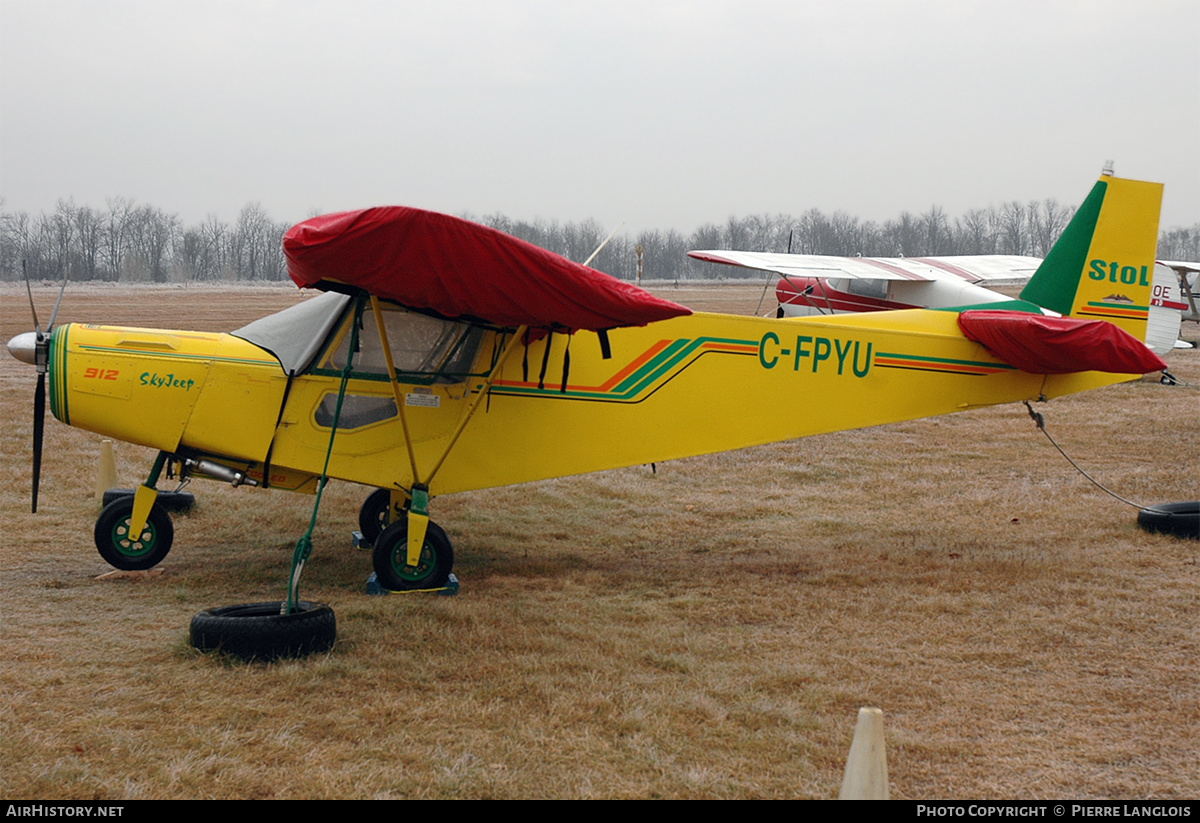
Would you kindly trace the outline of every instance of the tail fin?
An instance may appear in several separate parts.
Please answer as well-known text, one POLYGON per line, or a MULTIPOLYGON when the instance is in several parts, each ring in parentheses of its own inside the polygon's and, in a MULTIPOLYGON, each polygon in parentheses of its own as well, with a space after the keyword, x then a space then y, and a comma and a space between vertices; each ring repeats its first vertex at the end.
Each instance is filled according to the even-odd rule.
POLYGON ((1139 340, 1146 340, 1163 184, 1117 178, 1105 174, 1096 184, 1040 267, 1021 293, 1022 299, 1064 315, 1088 319, 1100 319, 1113 323, 1139 340))

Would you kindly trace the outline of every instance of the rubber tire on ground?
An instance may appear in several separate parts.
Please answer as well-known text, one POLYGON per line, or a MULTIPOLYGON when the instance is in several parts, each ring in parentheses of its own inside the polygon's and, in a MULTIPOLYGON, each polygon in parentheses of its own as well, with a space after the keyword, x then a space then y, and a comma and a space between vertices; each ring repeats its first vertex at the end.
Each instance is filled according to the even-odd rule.
POLYGON ((407 519, 402 519, 385 528, 375 543, 372 557, 378 583, 384 588, 393 591, 405 591, 441 588, 445 586, 453 567, 453 553, 450 541, 443 530, 431 520, 428 524, 425 539, 418 565, 414 567, 407 567, 407 519))
MULTIPOLYGON (((194 504, 194 496, 191 492, 179 491, 159 491, 156 500, 156 504, 161 505, 167 512, 182 512, 189 511, 194 504)), ((102 498, 104 507, 112 502, 123 497, 132 497, 135 493, 135 489, 115 488, 105 491, 102 498)))
POLYGON ((150 569, 159 564, 167 555, 173 543, 173 526, 170 517, 162 507, 156 504, 152 506, 140 541, 130 541, 127 534, 128 522, 132 514, 134 498, 130 496, 118 498, 104 507, 97 519, 94 530, 94 539, 99 552, 106 562, 118 569, 129 571, 136 571, 150 569))
POLYGON ((360 508, 358 519, 360 532, 366 542, 373 545, 379 537, 383 530, 390 524, 391 494, 388 489, 377 489, 368 496, 360 508))
POLYGON ((1138 525, 1145 530, 1170 534, 1183 538, 1200 539, 1200 501, 1186 501, 1175 503, 1170 503, 1144 508, 1138 513, 1138 525))
POLYGON ((190 644, 201 652, 217 651, 248 660, 273 660, 331 650, 336 638, 336 619, 333 611, 328 605, 303 601, 297 603, 297 612, 281 615, 282 601, 272 601, 213 608, 197 613, 190 623, 190 644))

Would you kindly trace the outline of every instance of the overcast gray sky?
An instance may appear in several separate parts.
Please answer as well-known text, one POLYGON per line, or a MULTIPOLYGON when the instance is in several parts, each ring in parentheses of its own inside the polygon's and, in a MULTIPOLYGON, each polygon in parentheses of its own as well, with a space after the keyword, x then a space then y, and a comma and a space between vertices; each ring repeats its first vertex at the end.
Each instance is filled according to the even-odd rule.
POLYGON ((258 200, 275 221, 379 204, 406 204, 440 211, 577 221, 592 216, 607 226, 690 230, 735 214, 844 210, 863 219, 883 220, 938 204, 953 217, 972 207, 1053 197, 1066 206, 1081 201, 1106 160, 1114 160, 1118 175, 1165 182, 1163 228, 1200 222, 1200 3, 1195 0, 1028 0, 652 1, 630 2, 287 0, 0 0, 0 193, 8 210, 50 211, 59 197, 102 208, 106 196, 126 196, 198 222, 210 213, 231 222, 245 203, 258 200))

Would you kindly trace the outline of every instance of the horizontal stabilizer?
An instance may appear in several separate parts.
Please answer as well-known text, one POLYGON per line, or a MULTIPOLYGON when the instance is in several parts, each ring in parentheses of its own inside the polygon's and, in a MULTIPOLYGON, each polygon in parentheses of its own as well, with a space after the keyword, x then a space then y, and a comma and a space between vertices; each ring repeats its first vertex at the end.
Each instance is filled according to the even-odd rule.
POLYGON ((1096 371, 1120 374, 1143 374, 1166 369, 1166 362, 1131 335, 1111 323, 1104 321, 990 310, 962 311, 957 321, 966 337, 985 346, 992 354, 1014 367, 1033 374, 1064 374, 1083 371, 1096 371))

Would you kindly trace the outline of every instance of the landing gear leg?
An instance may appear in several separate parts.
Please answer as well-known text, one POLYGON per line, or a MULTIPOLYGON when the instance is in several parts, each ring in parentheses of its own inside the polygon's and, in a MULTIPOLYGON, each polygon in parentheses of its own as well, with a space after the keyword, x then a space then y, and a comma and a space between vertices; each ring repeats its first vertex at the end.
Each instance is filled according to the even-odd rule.
POLYGON ((170 519, 156 502, 158 494, 156 483, 169 457, 166 452, 159 452, 145 483, 138 486, 131 501, 126 497, 105 507, 97 521, 95 532, 96 545, 102 556, 115 567, 128 570, 150 569, 165 557, 173 540, 173 530, 170 519))

